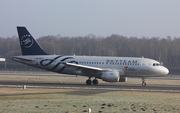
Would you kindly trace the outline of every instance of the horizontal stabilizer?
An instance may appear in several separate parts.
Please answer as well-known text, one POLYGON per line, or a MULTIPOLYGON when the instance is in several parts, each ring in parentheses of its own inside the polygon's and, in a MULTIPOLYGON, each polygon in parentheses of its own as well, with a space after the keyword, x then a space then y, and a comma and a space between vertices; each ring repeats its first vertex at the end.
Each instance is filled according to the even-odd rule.
POLYGON ((13 60, 17 61, 15 60, 20 60, 29 61, 27 62, 35 61, 32 59, 26 58, 16 57, 12 57, 12 61, 13 60))

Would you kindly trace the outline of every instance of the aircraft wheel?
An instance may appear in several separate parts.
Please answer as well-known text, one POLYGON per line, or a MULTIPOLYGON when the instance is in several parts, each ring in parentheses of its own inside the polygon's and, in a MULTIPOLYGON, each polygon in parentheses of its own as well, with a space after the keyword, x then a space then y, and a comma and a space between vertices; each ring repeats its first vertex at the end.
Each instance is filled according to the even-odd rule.
POLYGON ((97 85, 98 84, 98 80, 96 79, 94 79, 93 82, 94 85, 97 85))
POLYGON ((142 86, 146 86, 146 83, 144 82, 143 81, 142 86))
POLYGON ((92 83, 93 82, 89 79, 85 81, 87 82, 86 83, 87 85, 91 85, 92 83))
POLYGON ((146 86, 145 77, 142 77, 142 86, 146 86))

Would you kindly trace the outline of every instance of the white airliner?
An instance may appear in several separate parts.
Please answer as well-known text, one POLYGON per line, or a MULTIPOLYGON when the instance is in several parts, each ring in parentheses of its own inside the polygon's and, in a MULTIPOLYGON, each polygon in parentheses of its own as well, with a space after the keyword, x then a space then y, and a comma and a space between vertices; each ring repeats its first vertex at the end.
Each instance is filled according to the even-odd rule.
POLYGON ((97 79, 102 79, 103 81, 110 82, 125 82, 127 81, 127 77, 138 77, 142 78, 142 86, 146 86, 145 78, 148 77, 157 77, 166 75, 170 72, 169 71, 166 67, 162 66, 158 61, 152 59, 140 57, 117 57, 95 56, 79 56, 71 55, 73 56, 65 55, 50 55, 45 52, 28 31, 25 27, 17 27, 20 43, 22 54, 22 56, 16 56, 12 57, 12 60, 31 66, 38 68, 43 69, 54 72, 64 74, 68 74, 86 76, 88 77, 86 84, 89 85, 93 84, 95 85, 99 84, 97 79), (91 78, 95 78, 92 82, 91 78))

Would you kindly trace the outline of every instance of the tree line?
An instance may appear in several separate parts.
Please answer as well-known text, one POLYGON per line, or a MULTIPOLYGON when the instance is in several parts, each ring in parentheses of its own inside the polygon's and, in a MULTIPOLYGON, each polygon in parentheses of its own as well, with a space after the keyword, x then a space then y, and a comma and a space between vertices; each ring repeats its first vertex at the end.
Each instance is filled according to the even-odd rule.
MULTIPOLYGON (((179 68, 180 66, 180 38, 174 38, 168 37, 164 38, 154 37, 150 38, 146 37, 139 38, 135 37, 127 37, 119 35, 114 34, 110 36, 104 37, 98 36, 91 34, 86 36, 80 37, 82 36, 72 37, 64 37, 59 35, 55 36, 44 36, 37 39, 38 42, 46 52, 50 54, 70 55, 74 55, 101 56, 109 56, 130 57, 142 57, 154 59, 164 63, 164 65, 169 68, 179 68)), ((10 37, 5 37, 7 38, 0 37, 0 57, 5 57, 7 60, 7 65, 8 67, 8 63, 13 65, 18 64, 11 60, 11 57, 17 55, 21 55, 21 53, 19 41, 18 37, 14 36, 10 37)))

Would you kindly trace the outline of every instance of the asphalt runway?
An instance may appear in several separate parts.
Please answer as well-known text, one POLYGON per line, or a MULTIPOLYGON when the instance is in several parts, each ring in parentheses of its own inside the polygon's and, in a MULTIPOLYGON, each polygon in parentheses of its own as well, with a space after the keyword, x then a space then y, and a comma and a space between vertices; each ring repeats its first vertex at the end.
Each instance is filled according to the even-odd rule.
POLYGON ((0 83, 1 87, 24 87, 22 86, 26 85, 26 88, 49 88, 72 89, 80 89, 97 90, 103 90, 125 91, 143 91, 160 92, 180 92, 180 87, 178 84, 177 86, 175 85, 167 86, 169 85, 157 85, 159 86, 154 85, 140 86, 142 85, 132 84, 127 85, 121 84, 112 84, 114 83, 104 84, 102 83, 98 85, 90 85, 90 86, 83 83, 69 83, 51 82, 27 82, 9 81, 1 81, 0 79, 0 83))
MULTIPOLYGON (((23 87, 25 84, 27 88, 50 88, 73 89, 79 89, 98 90, 107 90, 112 91, 110 90, 121 91, 142 91, 161 92, 180 92, 180 85, 158 85, 148 84, 148 82, 147 81, 147 86, 141 86, 141 82, 140 84, 132 84, 112 83, 103 83, 101 82, 97 85, 86 85, 85 82, 72 82, 74 83, 68 82, 51 82, 37 81, 39 82, 33 81, 27 81, 29 82, 24 81, 2 80, 0 78, 0 87, 23 87)), ((0 73, 0 76, 38 76, 49 76, 51 75, 49 74, 41 74, 23 73, 0 73)), ((149 78, 147 79, 152 79, 171 80, 175 80, 180 82, 180 76, 176 76, 168 75, 169 76, 154 78, 149 78)), ((58 74, 53 74, 51 76, 61 76, 58 74)), ((67 77, 68 75, 60 75, 63 77, 67 77)), ((68 76, 70 77, 74 77, 75 76, 68 76)))

